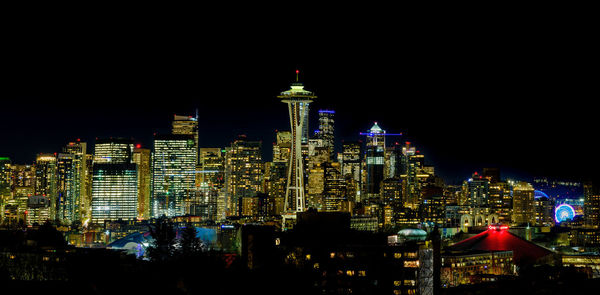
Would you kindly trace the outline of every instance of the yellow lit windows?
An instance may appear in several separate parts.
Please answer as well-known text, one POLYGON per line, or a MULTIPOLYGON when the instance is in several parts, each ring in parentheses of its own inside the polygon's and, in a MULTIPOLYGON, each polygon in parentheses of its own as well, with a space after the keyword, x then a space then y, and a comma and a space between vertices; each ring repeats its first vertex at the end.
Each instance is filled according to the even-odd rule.
POLYGON ((409 268, 418 268, 419 264, 418 261, 404 261, 404 267, 409 268))

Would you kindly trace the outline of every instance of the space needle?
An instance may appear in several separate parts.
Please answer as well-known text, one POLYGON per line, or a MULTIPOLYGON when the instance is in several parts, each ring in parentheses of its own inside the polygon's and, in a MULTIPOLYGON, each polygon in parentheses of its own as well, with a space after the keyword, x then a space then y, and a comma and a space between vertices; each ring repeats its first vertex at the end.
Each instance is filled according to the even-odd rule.
POLYGON ((296 219, 296 213, 305 211, 304 169, 301 148, 303 136, 303 130, 308 122, 308 106, 316 97, 312 92, 305 90, 303 84, 298 81, 299 70, 296 70, 296 81, 291 84, 291 89, 282 92, 277 98, 288 105, 290 119, 292 140, 289 161, 288 170, 286 191, 284 203, 283 222, 285 229, 286 219, 296 219))

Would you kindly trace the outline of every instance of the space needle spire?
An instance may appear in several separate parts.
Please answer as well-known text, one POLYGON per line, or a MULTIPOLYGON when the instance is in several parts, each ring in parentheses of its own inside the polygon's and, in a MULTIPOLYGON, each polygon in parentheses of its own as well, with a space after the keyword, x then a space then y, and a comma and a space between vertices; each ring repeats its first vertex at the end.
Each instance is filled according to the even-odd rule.
POLYGON ((316 97, 312 92, 305 90, 303 84, 298 81, 299 70, 296 70, 296 81, 291 84, 291 89, 282 92, 278 97, 282 102, 287 104, 290 118, 292 141, 288 168, 286 192, 284 206, 284 224, 286 218, 291 219, 295 219, 296 213, 305 211, 304 169, 301 148, 303 140, 303 129, 308 123, 308 118, 307 114, 308 106, 316 97))

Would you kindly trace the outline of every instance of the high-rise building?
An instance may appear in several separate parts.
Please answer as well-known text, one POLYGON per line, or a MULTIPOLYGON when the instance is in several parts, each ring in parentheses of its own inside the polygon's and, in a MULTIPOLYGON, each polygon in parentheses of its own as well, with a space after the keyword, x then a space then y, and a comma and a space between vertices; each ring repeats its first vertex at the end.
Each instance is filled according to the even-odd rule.
POLYGON ((417 210, 421 200, 420 181, 419 177, 424 166, 424 156, 418 153, 416 149, 410 142, 406 142, 406 146, 402 147, 401 166, 401 175, 404 180, 405 190, 405 206, 414 210, 417 210))
POLYGON ((401 146, 396 143, 394 146, 388 147, 385 148, 384 165, 384 179, 396 177, 401 177, 401 172, 402 170, 401 165, 402 151, 401 146))
POLYGON ((51 219, 51 212, 50 199, 45 196, 30 196, 27 201, 27 209, 26 220, 28 225, 38 224, 40 225, 51 219))
POLYGON ((153 165, 152 166, 153 176, 151 214, 154 217, 159 217, 164 215, 168 217, 184 215, 186 206, 184 202, 190 195, 194 193, 195 185, 197 157, 196 148, 193 135, 173 134, 171 135, 156 135, 154 141, 153 165))
POLYGON ((361 142, 344 142, 342 145, 342 153, 340 154, 341 170, 342 175, 352 187, 353 195, 347 197, 356 203, 361 201, 360 195, 361 181, 361 156, 362 154, 361 149, 362 145, 361 142))
POLYGON ((555 206, 554 201, 546 197, 534 198, 535 221, 536 221, 535 225, 540 226, 554 226, 555 222, 554 217, 554 212, 555 206))
POLYGON ((11 162, 10 158, 6 157, 0 157, 0 198, 4 197, 8 197, 10 195, 11 177, 11 162))
POLYGON ((224 175, 225 171, 225 160, 226 150, 221 148, 200 148, 199 167, 200 168, 198 172, 199 178, 197 185, 205 184, 209 187, 220 190, 224 187, 225 183, 224 175))
POLYGON ((86 186, 88 183, 86 178, 89 172, 87 157, 87 143, 78 141, 76 142, 71 142, 64 148, 62 153, 58 154, 57 167, 57 187, 56 214, 55 218, 66 224, 70 224, 75 221, 82 221, 82 210, 88 208, 82 208, 82 203, 90 197, 87 194, 89 190, 86 186))
POLYGON ((283 162, 287 164, 289 160, 291 149, 292 139, 292 135, 290 131, 276 131, 276 142, 273 146, 273 162, 283 162))
POLYGON ((36 196, 45 196, 49 202, 48 206, 49 210, 49 218, 54 220, 54 208, 50 205, 56 203, 57 191, 57 158, 55 154, 38 154, 36 158, 35 169, 35 187, 34 191, 36 196))
POLYGON ((125 220, 135 220, 138 216, 138 176, 136 164, 133 161, 133 141, 126 139, 97 139, 95 146, 94 160, 92 178, 92 192, 91 209, 92 223, 101 224, 106 221, 125 220))
POLYGON ((381 188, 381 196, 384 203, 390 205, 393 211, 396 212, 400 210, 404 206, 403 193, 403 180, 399 177, 395 177, 391 178, 388 178, 382 181, 381 188))
POLYGON ((137 218, 140 219, 150 219, 150 215, 152 171, 151 168, 151 150, 143 148, 138 144, 133 151, 132 160, 137 166, 137 179, 138 185, 137 194, 137 211, 138 209, 137 218))
POLYGON ((534 196, 534 190, 530 183, 523 182, 519 182, 513 186, 513 202, 512 223, 516 225, 521 225, 526 224, 535 225, 536 221, 535 217, 534 196))
POLYGON ((94 164, 92 187, 92 223, 101 224, 106 221, 127 220, 135 220, 138 216, 138 212, 137 208, 138 204, 138 181, 137 177, 136 164, 130 163, 109 164, 107 163, 94 164))
POLYGON ((11 165, 12 177, 12 187, 35 187, 35 166, 31 165, 11 165))
POLYGON ((322 139, 324 142, 324 146, 329 150, 329 154, 333 156, 334 146, 334 121, 335 111, 331 110, 319 110, 319 128, 316 132, 316 138, 322 139))
POLYGON ((0 157, 0 221, 5 219, 5 206, 11 195, 11 179, 10 166, 11 162, 10 158, 6 157, 0 157))
POLYGON ((227 192, 229 193, 229 200, 228 207, 230 215, 239 216, 241 208, 239 206, 241 197, 252 197, 262 190, 263 173, 264 165, 262 161, 262 142, 258 141, 251 141, 247 140, 246 136, 239 136, 231 145, 227 150, 225 172, 227 192))
POLYGON ((488 201, 490 208, 490 212, 498 215, 501 224, 511 224, 512 202, 512 198, 510 190, 510 186, 505 182, 491 182, 489 185, 489 196, 488 201))
POLYGON ((221 148, 199 148, 199 160, 196 181, 196 186, 197 190, 189 205, 189 214, 199 216, 206 220, 210 220, 217 221, 226 217, 218 215, 218 205, 219 197, 225 186, 225 156, 226 150, 221 148))
POLYGON ((132 140, 128 139, 120 138, 104 138, 102 139, 97 139, 94 148, 94 158, 93 160, 94 164, 116 164, 131 163, 132 159, 132 153, 134 149, 134 145, 132 140))
POLYGON ((474 209, 489 208, 489 197, 490 183, 489 179, 482 176, 475 172, 472 176, 467 182, 468 190, 468 205, 474 209))
POLYGON ((374 124, 366 135, 366 148, 365 152, 366 154, 365 158, 366 164, 366 179, 365 188, 366 198, 378 198, 380 190, 380 184, 384 177, 385 139, 385 130, 381 129, 376 122, 374 124))
POLYGON ((349 175, 359 183, 361 178, 360 176, 361 156, 361 142, 344 142, 342 145, 341 164, 342 162, 342 172, 343 176, 349 175))
POLYGON ((594 183, 588 182, 583 185, 584 189, 584 214, 585 226, 596 229, 600 228, 600 189, 594 183))
POLYGON ((194 143, 197 149, 199 146, 198 121, 198 113, 195 117, 191 116, 183 116, 174 114, 174 119, 172 123, 172 134, 181 135, 189 135, 194 137, 194 143))
POLYGON ((287 104, 290 117, 292 140, 290 156, 290 161, 288 167, 288 176, 285 201, 285 211, 289 213, 289 218, 294 218, 296 212, 301 212, 305 211, 305 204, 304 169, 302 151, 302 143, 308 142, 308 106, 316 97, 312 92, 305 90, 303 84, 297 81, 291 84, 291 89, 283 92, 278 97, 282 102, 287 104))
POLYGON ((350 208, 346 192, 347 192, 346 183, 340 172, 340 167, 339 163, 334 163, 327 162, 323 163, 324 177, 323 204, 323 209, 326 211, 342 211, 349 212, 351 208, 350 208))

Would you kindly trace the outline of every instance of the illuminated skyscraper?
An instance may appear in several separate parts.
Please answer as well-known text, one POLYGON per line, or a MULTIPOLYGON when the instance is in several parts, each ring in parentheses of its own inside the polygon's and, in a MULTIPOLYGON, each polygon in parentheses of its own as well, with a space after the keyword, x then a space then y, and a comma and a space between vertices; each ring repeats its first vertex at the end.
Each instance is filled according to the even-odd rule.
POLYGON ((154 141, 154 145, 153 164, 152 168, 153 174, 153 191, 151 209, 151 216, 158 217, 164 215, 168 217, 185 215, 185 206, 184 201, 192 194, 195 189, 196 155, 196 148, 193 135, 156 135, 154 141))
POLYGON ((102 224, 104 221, 127 220, 133 220, 137 218, 138 214, 137 208, 138 202, 137 198, 138 192, 138 187, 136 165, 132 163, 111 164, 104 163, 94 164, 92 188, 92 223, 102 224))
POLYGON ((342 175, 347 181, 349 192, 348 198, 354 202, 360 202, 361 200, 360 190, 361 186, 361 149, 362 145, 361 142, 344 142, 342 145, 342 152, 339 157, 339 161, 341 162, 341 171, 342 175))
POLYGON ((137 166, 138 195, 137 198, 138 203, 137 208, 138 212, 137 219, 146 219, 150 218, 151 180, 152 182, 151 159, 151 153, 150 149, 141 148, 141 145, 137 145, 134 150, 132 160, 137 166))
POLYGON ((512 202, 512 198, 509 185, 505 182, 491 182, 489 186, 489 202, 491 213, 498 214, 500 223, 505 224, 511 224, 512 202))
POLYGON ((197 150, 199 146, 198 122, 198 113, 195 117, 191 116, 186 116, 174 115, 174 119, 172 123, 172 134, 181 135, 188 135, 193 136, 196 149, 197 150))
POLYGON ((472 176, 468 181, 468 203, 471 208, 489 208, 489 191, 490 183, 489 179, 482 176, 475 172, 472 176))
POLYGON ((366 154, 365 158, 366 164, 366 171, 367 173, 365 187, 364 191, 367 199, 376 198, 379 196, 381 182, 384 178, 385 134, 386 132, 378 126, 376 121, 367 134, 366 132, 361 134, 366 136, 366 154))
POLYGON ((283 92, 278 96, 282 101, 288 105, 291 126, 292 142, 290 156, 290 161, 288 167, 288 176, 285 201, 285 211, 289 213, 292 219, 296 212, 301 212, 305 211, 305 205, 304 169, 301 146, 303 142, 308 142, 308 106, 316 97, 312 92, 305 90, 302 83, 297 81, 291 84, 291 89, 283 92))
POLYGON ((94 148, 94 164, 116 164, 131 163, 132 159, 132 153, 134 148, 133 141, 128 139, 118 138, 114 139, 112 138, 108 139, 97 139, 94 148))
POLYGON ((6 203, 10 197, 11 193, 11 187, 10 166, 11 162, 9 157, 0 157, 0 220, 4 220, 5 216, 5 209, 6 203))
POLYGON ((536 218, 534 203, 534 190, 531 184, 524 182, 518 182, 513 188, 513 205, 512 220, 513 224, 518 225, 528 224, 531 225, 535 225, 536 221, 535 216, 536 218))
POLYGON ((58 154, 57 169, 57 194, 56 209, 56 214, 55 218, 64 223, 69 224, 75 221, 81 221, 82 213, 82 201, 88 198, 87 194, 88 190, 86 186, 87 184, 86 177, 88 172, 87 149, 86 142, 77 142, 70 142, 67 146, 63 148, 63 153, 58 154))
MULTIPOLYGON (((57 158, 55 154, 37 154, 35 166, 35 195, 40 196, 45 196, 51 205, 56 202, 57 190, 57 158)), ((49 213, 52 220, 54 217, 54 206, 49 205, 49 213)))
POLYGON ((333 155, 334 147, 334 121, 335 111, 331 110, 319 110, 319 128, 316 132, 316 138, 322 139, 324 141, 324 145, 329 151, 330 155, 333 155))
POLYGON ((277 131, 276 136, 276 142, 273 146, 273 162, 283 162, 287 164, 289 162, 289 158, 291 150, 292 140, 292 136, 290 131, 277 131))
POLYGON ((419 154, 415 147, 410 146, 410 142, 406 142, 406 145, 402 149, 401 163, 402 173, 402 178, 404 179, 405 191, 405 206, 410 208, 416 211, 421 201, 421 196, 419 176, 424 166, 424 159, 423 155, 419 154))
POLYGON ((596 229, 600 228, 600 189, 592 183, 588 182, 583 185, 584 189, 584 214, 585 226, 596 229))
POLYGON ((95 145, 94 161, 92 179, 92 198, 91 202, 92 212, 92 223, 101 224, 105 221, 124 220, 133 220, 137 218, 138 214, 137 210, 138 196, 138 181, 136 165, 133 161, 133 144, 132 140, 122 139, 98 139, 95 145))
POLYGON ((196 186, 197 190, 189 203, 189 214, 193 215, 200 216, 205 220, 218 220, 224 218, 224 208, 221 208, 221 213, 219 217, 219 196, 221 196, 225 185, 225 170, 224 172, 226 150, 221 148, 199 148, 199 160, 196 181, 196 186))
POLYGON ((361 142, 344 142, 342 145, 342 151, 341 160, 342 166, 341 168, 343 177, 344 176, 350 175, 355 181, 360 182, 360 175, 361 153, 361 142))
POLYGON ((240 214, 240 202, 242 197, 253 197, 262 190, 263 165, 261 152, 262 144, 260 141, 248 141, 245 136, 239 136, 228 149, 226 155, 226 161, 225 172, 227 190, 229 194, 229 205, 228 203, 229 214, 236 216, 240 214))
POLYGON ((269 213, 273 215, 280 215, 283 211, 283 206, 285 198, 287 181, 287 173, 291 149, 292 139, 292 135, 290 131, 277 131, 276 137, 277 139, 273 146, 273 162, 266 163, 265 168, 265 191, 269 197, 270 211, 269 213))
POLYGON ((535 218, 537 226, 554 226, 555 222, 554 217, 555 202, 547 197, 534 198, 535 218))
POLYGON ((323 207, 324 211, 344 211, 348 212, 350 208, 348 206, 346 190, 346 182, 340 172, 340 167, 339 163, 324 162, 323 165, 324 174, 323 207))

